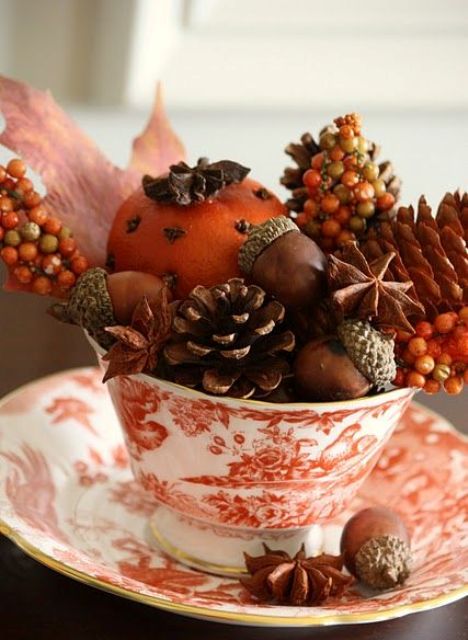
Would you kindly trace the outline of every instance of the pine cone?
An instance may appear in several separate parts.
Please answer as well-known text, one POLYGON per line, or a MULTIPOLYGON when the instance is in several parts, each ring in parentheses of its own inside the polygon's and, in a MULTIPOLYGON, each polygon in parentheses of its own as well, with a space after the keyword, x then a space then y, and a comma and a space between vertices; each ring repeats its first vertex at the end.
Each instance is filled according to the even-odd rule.
MULTIPOLYGON (((307 189, 303 183, 303 176, 306 171, 311 168, 312 157, 321 152, 321 148, 310 133, 304 133, 301 137, 300 143, 290 143, 285 149, 285 153, 293 159, 297 167, 286 167, 280 180, 281 184, 292 192, 292 198, 288 199, 285 204, 290 211, 299 212, 303 211, 303 206, 309 195, 307 189)), ((378 177, 385 182, 387 192, 391 193, 397 202, 400 193, 401 181, 394 173, 392 164, 388 160, 379 164, 380 173, 378 177)), ((368 155, 371 162, 375 162, 380 152, 380 147, 369 141, 368 155)), ((320 132, 320 136, 328 131, 332 127, 325 127, 320 132)))
POLYGON ((226 284, 218 285, 208 289, 202 286, 195 287, 187 299, 179 304, 173 322, 174 337, 165 347, 164 354, 173 379, 184 386, 198 387, 212 394, 246 398, 253 396, 264 397, 278 387, 290 369, 283 353, 292 351, 295 344, 294 334, 290 331, 281 331, 279 327, 284 319, 285 309, 278 301, 266 299, 265 291, 254 285, 246 286, 242 279, 231 279, 226 284))
POLYGON ((447 194, 439 206, 437 217, 433 217, 430 208, 422 196, 419 201, 417 215, 412 207, 400 207, 395 220, 381 222, 377 228, 370 229, 361 241, 360 248, 368 260, 375 259, 391 250, 398 254, 389 268, 387 277, 401 282, 412 279, 414 288, 406 293, 423 304, 427 317, 431 319, 440 312, 458 308, 468 300, 468 255, 464 237, 468 232, 468 195, 447 194))

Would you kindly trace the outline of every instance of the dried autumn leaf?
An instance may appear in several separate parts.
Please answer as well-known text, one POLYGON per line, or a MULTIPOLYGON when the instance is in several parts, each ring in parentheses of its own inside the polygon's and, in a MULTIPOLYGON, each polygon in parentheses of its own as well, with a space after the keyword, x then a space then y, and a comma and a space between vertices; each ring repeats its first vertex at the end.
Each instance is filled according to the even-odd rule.
MULTIPOLYGON (((138 186, 143 173, 150 172, 157 175, 164 172, 170 164, 180 161, 184 156, 182 145, 172 130, 164 113, 160 91, 149 122, 143 133, 135 140, 130 166, 126 171, 114 166, 58 105, 49 92, 40 91, 20 82, 0 76, 0 111, 6 120, 6 127, 0 135, 0 143, 23 158, 26 163, 41 176, 47 191, 45 202, 49 212, 73 230, 79 249, 88 259, 91 266, 104 266, 108 234, 117 209, 126 197, 138 186)), ((16 289, 15 283, 8 281, 7 288, 16 289)))

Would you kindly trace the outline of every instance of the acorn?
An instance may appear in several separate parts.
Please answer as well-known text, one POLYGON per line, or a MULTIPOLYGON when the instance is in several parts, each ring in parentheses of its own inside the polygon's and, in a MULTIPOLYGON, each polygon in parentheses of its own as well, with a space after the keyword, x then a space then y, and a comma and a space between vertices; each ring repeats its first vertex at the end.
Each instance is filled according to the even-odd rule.
POLYGON ((296 388, 302 400, 311 401, 334 401, 358 398, 367 394, 372 387, 380 387, 393 380, 396 374, 393 338, 374 329, 368 322, 357 320, 346 320, 337 326, 337 335, 320 337, 307 342, 298 353, 294 365, 296 388))
POLYGON ((307 401, 335 401, 357 398, 367 395, 372 385, 367 379, 357 368, 349 356, 342 342, 336 336, 327 336, 312 340, 305 344, 299 352, 294 363, 294 372, 296 388, 300 400, 307 401))
POLYGON ((404 522, 397 513, 383 506, 378 506, 361 510, 348 521, 343 530, 341 540, 341 552, 344 557, 345 565, 350 572, 363 583, 375 589, 388 589, 404 583, 410 574, 411 555, 409 534, 404 522))
POLYGON ((104 348, 108 349, 114 341, 113 337, 105 331, 105 327, 130 324, 132 314, 138 302, 146 295, 150 305, 158 301, 161 289, 167 286, 163 279, 151 274, 134 271, 119 272, 110 275, 103 269, 98 267, 90 269, 80 276, 67 302, 54 304, 49 310, 50 314, 60 321, 80 325, 104 348))
POLYGON ((278 216, 251 228, 249 235, 239 252, 239 264, 241 271, 249 277, 251 281, 276 298, 287 307, 294 310, 309 309, 323 299, 326 289, 326 273, 327 263, 324 253, 312 239, 302 233, 292 220, 284 216, 278 216))

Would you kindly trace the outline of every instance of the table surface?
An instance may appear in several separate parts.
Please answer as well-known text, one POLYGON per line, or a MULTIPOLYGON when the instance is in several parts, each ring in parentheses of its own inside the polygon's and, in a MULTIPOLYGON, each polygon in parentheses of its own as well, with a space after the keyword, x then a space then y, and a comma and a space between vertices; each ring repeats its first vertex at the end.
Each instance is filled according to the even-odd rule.
MULTIPOLYGON (((282 639, 286 637, 344 639, 356 635, 359 639, 468 640, 468 608, 466 600, 434 610, 384 622, 353 627, 349 626, 293 630, 244 628, 197 621, 167 613, 93 589, 57 574, 28 557, 8 540, 0 537, 0 638, 7 640, 42 640, 107 640, 123 638, 189 638, 248 639, 263 638, 282 639)), ((449 189, 454 189, 466 182, 466 165, 463 146, 459 141, 465 139, 468 132, 468 115, 459 113, 456 120, 444 114, 385 114, 374 116, 368 115, 369 135, 385 144, 385 155, 391 157, 405 179, 404 201, 414 201, 423 191, 433 204, 449 189), (440 154, 432 152, 439 147, 448 150, 441 164, 440 154)), ((0 396, 30 380, 53 371, 93 363, 93 354, 79 330, 58 323, 44 313, 49 303, 34 296, 0 293, 1 347, 0 396)), ((285 161, 281 149, 288 140, 298 138, 298 133, 326 121, 323 114, 244 115, 234 114, 183 114, 175 114, 175 123, 193 157, 204 155, 244 159, 246 153, 257 177, 273 189, 285 161)), ((78 110, 75 115, 89 133, 115 161, 125 162, 131 137, 143 123, 144 115, 98 112, 78 110)), ((417 398, 450 419, 460 430, 468 432, 465 397, 449 398, 441 394, 433 398, 421 396, 417 398)))

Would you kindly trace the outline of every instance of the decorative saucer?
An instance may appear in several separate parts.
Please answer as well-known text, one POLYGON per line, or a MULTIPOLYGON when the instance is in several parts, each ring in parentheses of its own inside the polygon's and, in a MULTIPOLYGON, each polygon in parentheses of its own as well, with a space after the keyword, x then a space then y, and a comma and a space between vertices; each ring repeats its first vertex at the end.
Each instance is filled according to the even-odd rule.
POLYGON ((364 592, 356 588, 341 600, 329 600, 324 607, 297 607, 257 605, 235 579, 220 578, 188 569, 153 546, 148 524, 150 515, 157 522, 157 508, 132 479, 122 434, 98 369, 88 368, 69 371, 36 381, 5 398, 0 405, 0 530, 36 560, 79 581, 159 608, 194 617, 239 624, 290 627, 358 623, 389 619, 450 603, 468 594, 467 467, 468 442, 441 417, 419 406, 411 405, 349 511, 325 526, 324 550, 336 553, 341 527, 351 513, 365 506, 382 503, 401 513, 411 530, 415 570, 403 588, 381 593, 364 592))

